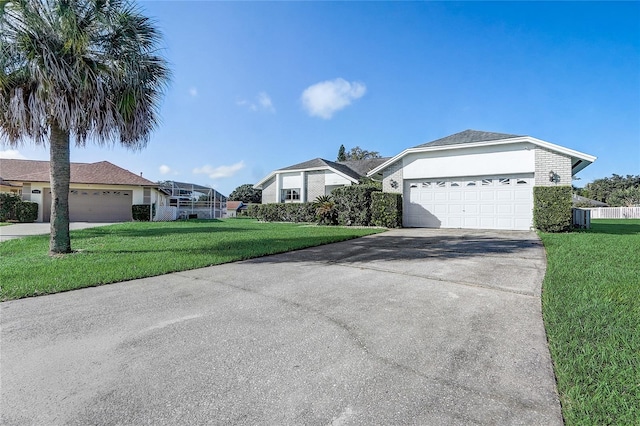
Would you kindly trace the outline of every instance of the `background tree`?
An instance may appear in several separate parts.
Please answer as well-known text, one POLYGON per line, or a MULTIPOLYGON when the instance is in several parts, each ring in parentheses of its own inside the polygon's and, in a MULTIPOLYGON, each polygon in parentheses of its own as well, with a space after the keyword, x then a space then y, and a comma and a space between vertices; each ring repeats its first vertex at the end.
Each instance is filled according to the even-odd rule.
POLYGON ((620 175, 614 174, 610 177, 608 177, 597 179, 592 182, 587 184, 578 194, 586 197, 611 204, 609 198, 615 191, 624 190, 631 188, 640 188, 640 175, 628 175, 624 177, 620 175))
POLYGON ((363 149, 358 146, 354 147, 348 152, 344 153, 344 147, 345 146, 341 145, 338 155, 338 161, 344 161, 361 160, 375 158, 381 158, 379 152, 373 151, 368 151, 363 149), (344 157, 341 157, 341 153, 344 154, 344 157))
POLYGON ((262 191, 258 189, 254 189, 252 184, 243 184, 238 187, 229 195, 228 200, 231 201, 241 201, 244 203, 261 203, 262 199, 262 191))
POLYGON ((343 144, 341 144, 341 145, 338 152, 337 159, 336 161, 346 161, 346 152, 345 148, 343 144))
POLYGON ((169 80, 169 71, 165 60, 157 54, 160 34, 150 21, 129 0, 0 0, 0 139, 16 147, 23 139, 44 145, 49 143, 52 193, 50 254, 71 253, 68 201, 70 173, 70 138, 74 139, 76 146, 84 146, 89 139, 100 145, 119 143, 131 149, 141 149, 148 143, 151 131, 156 127, 158 103, 169 80))
POLYGON ((608 198, 608 204, 613 207, 627 207, 640 206, 640 186, 636 187, 631 187, 624 189, 618 189, 612 192, 608 198))

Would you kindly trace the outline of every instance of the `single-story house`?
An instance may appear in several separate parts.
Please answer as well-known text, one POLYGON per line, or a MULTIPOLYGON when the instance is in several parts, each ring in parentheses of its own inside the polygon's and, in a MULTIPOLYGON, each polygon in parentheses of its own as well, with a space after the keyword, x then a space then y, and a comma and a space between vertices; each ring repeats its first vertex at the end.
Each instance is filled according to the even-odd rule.
POLYGON ((226 213, 225 217, 237 217, 240 213, 241 209, 246 206, 242 201, 227 201, 227 206, 226 213))
POLYGON ((348 185, 356 184, 371 170, 385 162, 389 158, 376 158, 361 160, 338 162, 331 161, 319 158, 308 161, 273 171, 253 186, 254 188, 262 190, 262 204, 275 203, 310 202, 322 195, 329 195, 333 189, 348 185))
MULTIPOLYGON (((91 222, 115 222, 132 221, 132 204, 148 204, 165 205, 167 201, 166 195, 158 190, 157 184, 140 176, 106 161, 92 163, 70 163, 70 180, 69 207, 70 221, 91 222)), ((50 166, 48 161, 21 160, 15 159, 0 159, 0 176, 3 185, 2 190, 8 193, 7 189, 22 195, 23 200, 38 203, 38 222, 49 222, 51 212, 50 166)))
MULTIPOLYGON (((533 186, 571 185, 573 176, 595 161, 596 157, 528 136, 471 130, 461 132, 407 149, 371 168, 367 173, 368 177, 383 182, 383 191, 403 194, 403 226, 410 227, 527 230, 533 226, 533 186)), ((316 173, 317 168, 308 167, 304 163, 290 168, 277 170, 258 183, 263 189, 263 202, 292 202, 310 200, 301 193, 296 198, 283 190, 294 187, 305 188, 302 182, 309 182, 311 173, 316 173), (288 181, 297 179, 293 185, 288 181), (300 172, 307 170, 306 176, 300 172), (265 198, 265 187, 268 193, 265 198)), ((336 169, 327 165, 325 169, 346 180, 345 173, 339 174, 336 169)), ((312 160, 308 166, 319 166, 319 160, 312 160)))

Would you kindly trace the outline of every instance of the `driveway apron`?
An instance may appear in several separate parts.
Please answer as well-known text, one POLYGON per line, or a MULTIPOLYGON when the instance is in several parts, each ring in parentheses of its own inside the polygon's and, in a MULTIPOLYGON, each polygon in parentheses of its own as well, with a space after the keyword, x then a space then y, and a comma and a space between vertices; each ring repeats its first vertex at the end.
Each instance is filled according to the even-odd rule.
POLYGON ((0 304, 2 424, 249 424, 282 425, 413 424, 417 425, 482 424, 562 425, 562 419, 541 315, 540 292, 546 264, 544 249, 534 232, 403 229, 349 241, 236 263, 0 304))

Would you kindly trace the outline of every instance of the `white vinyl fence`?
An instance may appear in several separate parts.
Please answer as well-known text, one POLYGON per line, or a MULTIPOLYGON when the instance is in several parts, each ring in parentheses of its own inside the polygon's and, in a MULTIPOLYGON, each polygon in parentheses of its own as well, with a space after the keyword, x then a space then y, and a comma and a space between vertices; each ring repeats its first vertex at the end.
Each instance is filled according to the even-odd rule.
POLYGON ((591 214, 591 219, 640 219, 640 207, 601 207, 597 208, 590 208, 591 214))
POLYGON ((178 208, 174 206, 159 206, 156 211, 155 218, 154 216, 154 221, 173 221, 177 219, 178 215, 178 208))

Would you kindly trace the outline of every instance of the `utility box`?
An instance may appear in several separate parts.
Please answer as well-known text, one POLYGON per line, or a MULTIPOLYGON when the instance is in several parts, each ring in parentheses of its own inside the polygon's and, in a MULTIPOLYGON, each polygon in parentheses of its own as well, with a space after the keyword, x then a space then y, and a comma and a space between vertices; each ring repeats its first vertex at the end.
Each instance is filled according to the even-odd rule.
POLYGON ((590 209, 572 208, 572 218, 573 216, 572 222, 574 228, 585 229, 590 229, 591 213, 590 209))

